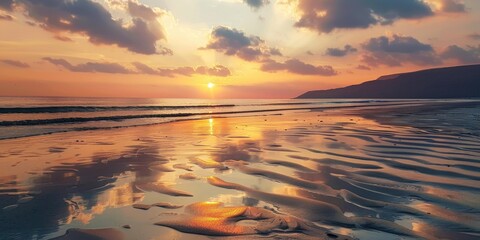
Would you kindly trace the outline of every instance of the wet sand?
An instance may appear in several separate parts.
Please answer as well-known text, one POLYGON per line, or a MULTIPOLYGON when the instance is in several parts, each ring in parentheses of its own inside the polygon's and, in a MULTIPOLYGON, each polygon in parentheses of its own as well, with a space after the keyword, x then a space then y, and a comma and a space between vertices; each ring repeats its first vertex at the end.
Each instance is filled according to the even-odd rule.
POLYGON ((457 104, 430 106, 423 105, 317 111, 313 110, 290 111, 252 117, 212 118, 148 126, 103 130, 61 133, 0 141, 0 239, 208 239, 212 238, 247 239, 477 239, 480 235, 480 124, 480 108, 478 104, 457 104))

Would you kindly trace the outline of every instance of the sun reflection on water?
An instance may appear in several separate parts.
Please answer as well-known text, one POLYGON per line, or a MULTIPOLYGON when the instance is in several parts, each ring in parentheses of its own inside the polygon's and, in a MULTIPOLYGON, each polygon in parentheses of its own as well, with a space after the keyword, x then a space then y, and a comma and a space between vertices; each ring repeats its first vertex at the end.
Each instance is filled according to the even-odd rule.
POLYGON ((209 126, 209 134, 212 135, 214 134, 214 121, 211 117, 209 120, 208 118, 209 126))

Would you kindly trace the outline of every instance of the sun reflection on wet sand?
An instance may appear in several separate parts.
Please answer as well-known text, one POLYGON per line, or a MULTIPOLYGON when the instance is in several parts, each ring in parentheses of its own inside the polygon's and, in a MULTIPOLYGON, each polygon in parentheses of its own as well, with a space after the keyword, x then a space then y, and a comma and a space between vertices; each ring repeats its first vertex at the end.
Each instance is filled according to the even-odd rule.
POLYGON ((75 132, 0 141, 0 230, 7 238, 30 239, 35 236, 45 239, 62 235, 70 228, 112 228, 130 238, 141 234, 148 239, 169 236, 180 239, 204 239, 211 235, 231 236, 313 238, 336 239, 356 237, 390 238, 395 235, 435 239, 443 235, 450 238, 473 239, 480 230, 479 219, 476 215, 480 177, 476 174, 480 168, 479 137, 463 135, 459 138, 438 132, 430 132, 410 126, 390 125, 349 112, 341 111, 322 112, 287 112, 281 115, 234 118, 211 118, 152 126, 107 130, 75 132), (130 228, 121 228, 125 223, 130 228))

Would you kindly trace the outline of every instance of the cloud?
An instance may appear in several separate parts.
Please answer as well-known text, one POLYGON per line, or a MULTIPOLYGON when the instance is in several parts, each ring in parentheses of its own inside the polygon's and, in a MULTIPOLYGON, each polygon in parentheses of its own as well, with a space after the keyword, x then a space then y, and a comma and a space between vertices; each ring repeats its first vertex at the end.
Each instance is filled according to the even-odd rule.
POLYGON ((127 4, 127 10, 130 15, 135 18, 140 18, 144 20, 147 24, 150 31, 156 35, 160 39, 166 39, 165 31, 163 27, 159 21, 159 18, 167 12, 159 8, 152 8, 146 5, 130 0, 127 4))
POLYGON ((0 11, 0 20, 13 21, 14 19, 14 17, 8 14, 2 14, 0 11))
POLYGON ((147 20, 154 21, 159 17, 161 16, 162 12, 149 7, 149 6, 140 3, 135 1, 128 1, 127 5, 127 9, 131 16, 135 17, 139 17, 147 20))
POLYGON ((331 76, 339 74, 330 66, 316 66, 309 64, 303 62, 297 59, 289 59, 283 63, 277 62, 273 60, 269 60, 263 63, 261 67, 261 70, 268 72, 287 71, 293 73, 304 75, 312 75, 331 76))
POLYGON ((273 56, 283 56, 279 49, 267 46, 264 40, 257 36, 248 36, 243 32, 238 30, 222 26, 219 26, 214 29, 211 34, 210 39, 206 47, 200 49, 204 50, 209 49, 215 50, 229 56, 235 56, 246 61, 258 62, 261 63, 260 70, 267 72, 289 71, 287 72, 303 75, 315 75, 330 76, 338 74, 331 66, 316 66, 305 63, 297 59, 290 59, 282 63, 272 59, 273 56))
POLYGON ((133 65, 138 69, 137 73, 144 74, 156 75, 168 77, 173 77, 176 75, 191 76, 195 74, 214 76, 221 77, 226 77, 231 75, 230 70, 226 67, 221 65, 217 65, 213 67, 200 66, 196 68, 190 67, 168 68, 159 68, 155 69, 148 66, 144 64, 138 62, 134 62, 133 65))
POLYGON ((422 43, 416 39, 412 37, 404 36, 394 35, 390 38, 386 37, 387 36, 383 36, 376 38, 371 38, 368 42, 363 45, 365 49, 373 52, 378 51, 388 52, 395 53, 414 53, 424 51, 433 51, 432 45, 422 43))
POLYGON ((73 72, 95 72, 102 73, 125 74, 129 74, 134 72, 119 64, 115 63, 103 63, 89 62, 82 64, 74 65, 63 59, 58 59, 46 57, 42 59, 55 65, 60 66, 73 72))
POLYGON ((0 3, 0 9, 3 9, 8 11, 12 11, 14 6, 14 0, 1 0, 0 3))
POLYGON ((455 13, 461 13, 466 12, 466 9, 465 4, 457 0, 442 0, 441 4, 442 4, 441 10, 444 12, 455 13))
POLYGON ((210 67, 201 66, 196 68, 196 73, 204 75, 209 75, 213 76, 226 77, 231 75, 231 74, 230 70, 226 67, 221 65, 217 65, 213 67, 208 68, 210 67))
POLYGON ((281 52, 277 49, 268 47, 262 39, 257 36, 247 36, 244 32, 234 29, 222 26, 218 26, 211 31, 210 39, 206 47, 200 49, 210 49, 215 50, 229 56, 236 56, 244 60, 249 61, 261 61, 267 59, 272 55, 281 55, 281 52))
POLYGON ((134 62, 131 64, 135 67, 135 71, 120 64, 116 63, 102 62, 104 63, 90 62, 74 65, 64 59, 45 57, 44 60, 50 63, 64 68, 70 71, 75 72, 107 73, 114 74, 142 74, 155 75, 167 77, 174 77, 178 75, 185 76, 191 76, 195 74, 223 77, 230 76, 231 74, 230 70, 224 66, 218 65, 211 67, 202 66, 195 68, 189 67, 167 68, 152 68, 140 62, 134 62))
POLYGON ((251 7, 255 9, 257 9, 266 5, 270 3, 270 1, 268 0, 243 0, 245 4, 246 3, 247 4, 251 7))
POLYGON ((143 54, 172 54, 172 51, 163 47, 157 48, 156 42, 165 39, 165 35, 158 21, 148 14, 148 7, 129 0, 129 11, 132 16, 132 21, 127 24, 120 19, 114 19, 108 10, 99 3, 91 0, 51 0, 47 1, 29 0, 16 0, 15 5, 21 5, 24 10, 26 16, 37 22, 43 28, 58 35, 64 33, 74 33, 87 36, 90 42, 94 44, 116 45, 116 46, 127 49, 132 52, 143 54))
POLYGON ((441 54, 442 57, 448 59, 453 59, 460 63, 465 64, 467 64, 480 63, 480 45, 476 47, 468 46, 465 48, 460 47, 456 45, 449 45, 441 54))
POLYGON ((16 67, 21 68, 28 68, 31 66, 28 64, 20 61, 4 59, 2 60, 0 60, 1 63, 16 67))
POLYGON ((371 70, 371 68, 367 66, 363 65, 358 65, 356 68, 356 69, 361 70, 371 70))
POLYGON ((362 45, 363 49, 367 51, 362 57, 364 63, 370 66, 386 65, 387 66, 400 66, 406 63, 411 63, 422 66, 429 65, 435 65, 442 62, 435 52, 431 45, 422 43, 413 37, 394 35, 392 37, 380 36, 382 37, 372 38, 362 45))
POLYGON ((357 49, 353 47, 350 45, 345 45, 343 49, 337 48, 329 48, 327 49, 325 54, 329 56, 338 57, 342 57, 347 55, 348 53, 352 53, 357 52, 357 49))
POLYGON ((475 40, 480 40, 480 34, 476 33, 474 33, 467 36, 470 37, 468 38, 475 40))
POLYGON ((297 8, 301 16, 294 26, 309 29, 322 33, 327 33, 337 29, 367 28, 371 26, 379 24, 384 25, 391 24, 400 19, 419 19, 434 15, 429 5, 422 0, 354 0, 297 0, 297 8))

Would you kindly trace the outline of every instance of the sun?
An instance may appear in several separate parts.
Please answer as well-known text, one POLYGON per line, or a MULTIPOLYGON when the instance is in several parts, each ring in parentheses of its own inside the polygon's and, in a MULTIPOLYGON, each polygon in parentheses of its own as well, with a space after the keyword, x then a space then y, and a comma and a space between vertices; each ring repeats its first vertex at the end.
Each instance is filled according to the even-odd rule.
POLYGON ((208 88, 211 89, 215 87, 215 84, 211 82, 210 81, 207 85, 208 88))

